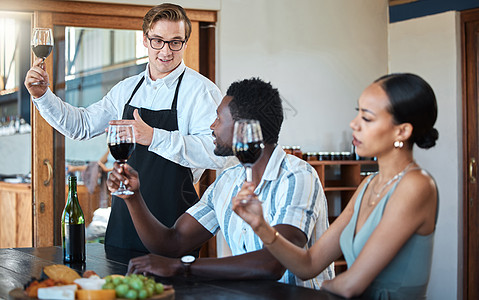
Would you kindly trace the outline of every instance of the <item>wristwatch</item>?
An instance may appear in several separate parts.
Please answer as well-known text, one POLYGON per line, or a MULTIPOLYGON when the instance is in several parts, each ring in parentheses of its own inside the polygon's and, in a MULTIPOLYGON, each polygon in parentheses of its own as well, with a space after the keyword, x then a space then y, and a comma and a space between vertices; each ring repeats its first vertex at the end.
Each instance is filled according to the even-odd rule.
POLYGON ((191 264, 195 262, 196 258, 194 256, 190 255, 186 255, 186 256, 181 257, 181 261, 185 269, 185 276, 189 276, 190 274, 190 268, 191 264))

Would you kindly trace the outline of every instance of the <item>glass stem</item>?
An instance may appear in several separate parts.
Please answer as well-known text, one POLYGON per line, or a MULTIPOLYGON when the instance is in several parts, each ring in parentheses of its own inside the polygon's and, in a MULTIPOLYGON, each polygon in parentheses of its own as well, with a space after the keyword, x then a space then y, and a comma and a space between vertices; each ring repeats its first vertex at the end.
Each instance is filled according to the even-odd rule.
MULTIPOLYGON (((41 69, 45 70, 45 59, 47 58, 43 57, 42 60, 42 61, 39 66, 41 69)), ((43 81, 43 80, 39 82, 38 81, 37 85, 44 85, 49 86, 49 82, 43 81)))
MULTIPOLYGON (((123 181, 120 181, 120 185, 118 190, 122 191, 126 190, 126 186, 125 186, 123 181)), ((121 161, 120 166, 122 170, 123 175, 124 173, 124 163, 122 162, 121 161)))
POLYGON ((248 182, 252 182, 253 177, 252 174, 252 168, 250 167, 246 167, 246 181, 248 182))
POLYGON ((125 190, 126 188, 123 182, 124 181, 120 181, 119 191, 120 190, 125 190))

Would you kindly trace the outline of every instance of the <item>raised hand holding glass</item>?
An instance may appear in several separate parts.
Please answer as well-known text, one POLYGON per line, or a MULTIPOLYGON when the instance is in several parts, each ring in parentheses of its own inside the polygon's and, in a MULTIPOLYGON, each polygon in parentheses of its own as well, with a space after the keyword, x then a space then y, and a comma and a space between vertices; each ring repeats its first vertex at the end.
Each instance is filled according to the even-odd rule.
MULTIPOLYGON (((53 41, 53 36, 51 28, 34 28, 34 32, 33 32, 31 44, 32 50, 38 58, 42 58, 42 64, 39 66, 43 68, 45 59, 49 56, 52 51, 54 42, 53 41)), ((49 83, 44 81, 40 81, 32 83, 32 85, 49 85, 49 83)))

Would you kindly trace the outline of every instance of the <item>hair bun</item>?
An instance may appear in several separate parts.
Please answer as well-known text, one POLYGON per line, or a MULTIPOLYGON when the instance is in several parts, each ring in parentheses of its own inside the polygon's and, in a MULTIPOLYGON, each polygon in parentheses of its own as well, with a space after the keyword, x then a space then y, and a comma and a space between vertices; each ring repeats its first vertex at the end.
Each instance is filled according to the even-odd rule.
POLYGON ((436 145, 436 140, 438 139, 439 135, 438 131, 434 128, 431 128, 430 130, 421 136, 416 138, 415 141, 418 147, 426 149, 428 149, 436 145))

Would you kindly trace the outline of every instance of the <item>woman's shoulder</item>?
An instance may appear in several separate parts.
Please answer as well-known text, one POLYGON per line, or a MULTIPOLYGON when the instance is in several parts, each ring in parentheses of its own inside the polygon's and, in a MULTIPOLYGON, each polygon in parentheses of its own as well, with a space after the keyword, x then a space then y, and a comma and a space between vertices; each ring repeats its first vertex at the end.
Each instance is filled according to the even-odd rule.
POLYGON ((438 194, 436 184, 432 176, 426 171, 420 168, 409 171, 404 175, 390 199, 388 204, 396 216, 398 216, 403 221, 410 222, 411 226, 416 225, 414 232, 421 235, 427 235, 434 231, 437 218, 438 204, 438 194))
POLYGON ((418 194, 416 195, 425 194, 430 195, 435 194, 437 190, 436 183, 434 179, 431 174, 429 174, 426 170, 419 168, 410 171, 405 174, 402 179, 398 187, 406 191, 411 194, 418 194))
POLYGON ((368 175, 361 181, 356 190, 359 191, 361 191, 372 179, 373 178, 379 173, 375 172, 368 175))
POLYGON ((437 204, 437 200, 438 196, 437 191, 436 184, 432 176, 424 170, 419 168, 410 171, 405 174, 398 184, 389 202, 393 205, 394 208, 417 215, 423 213, 430 216, 430 212, 433 211, 437 204))

